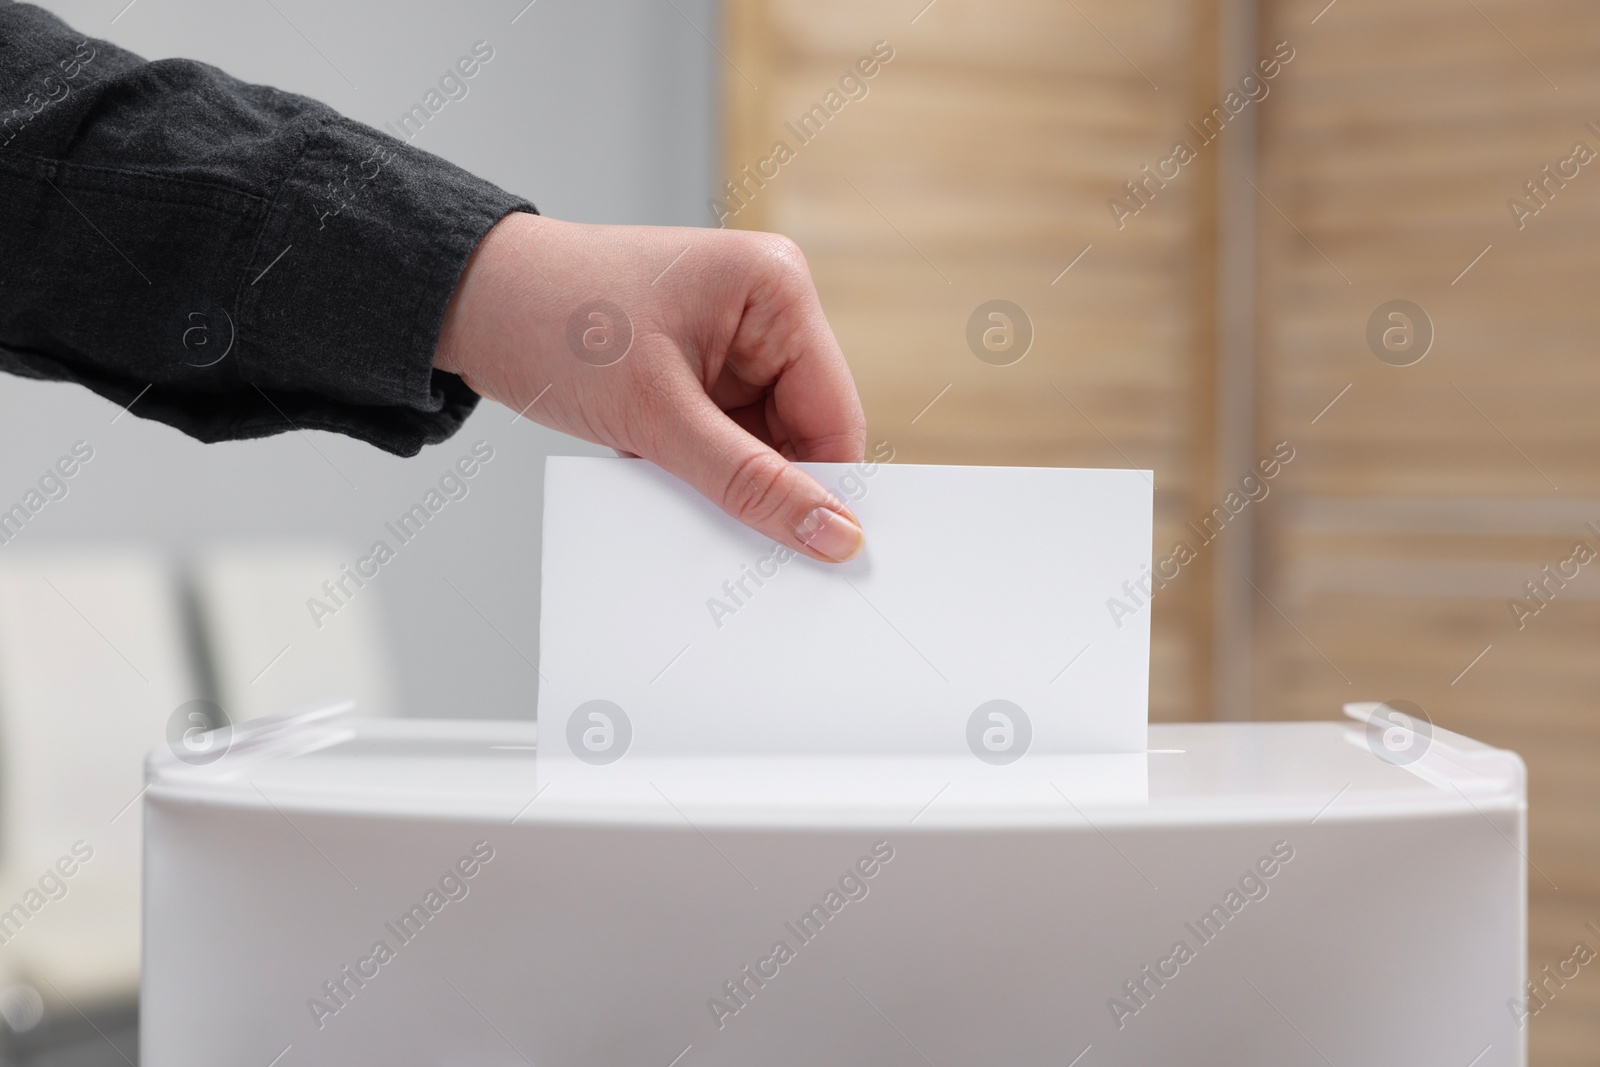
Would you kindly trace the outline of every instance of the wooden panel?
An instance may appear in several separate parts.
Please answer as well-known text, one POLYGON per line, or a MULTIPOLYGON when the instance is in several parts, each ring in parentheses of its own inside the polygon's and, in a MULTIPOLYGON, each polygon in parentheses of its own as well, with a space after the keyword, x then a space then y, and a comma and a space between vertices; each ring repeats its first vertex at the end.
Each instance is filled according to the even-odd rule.
MULTIPOLYGON (((872 432, 910 462, 1136 465, 1157 471, 1157 557, 1220 500, 1230 478, 1213 472, 1225 426, 1218 426, 1217 254, 1220 190, 1212 147, 1119 229, 1106 204, 1218 102, 1240 54, 1266 56, 1283 40, 1295 53, 1260 104, 1254 221, 1255 387, 1253 435, 1258 456, 1288 440, 1296 457, 1247 517, 1253 528, 1253 708, 1221 710, 1264 718, 1331 718, 1345 699, 1412 699, 1442 725, 1523 752, 1531 773, 1531 971, 1564 960, 1600 913, 1600 725, 1600 561, 1519 629, 1507 602, 1545 567, 1568 557, 1586 522, 1600 522, 1600 304, 1590 294, 1600 231, 1600 160, 1580 167, 1520 229, 1506 203, 1583 142, 1600 153, 1600 10, 1569 0, 1515 6, 1508 0, 1321 1, 1263 5, 1256 43, 1235 42, 1224 65, 1218 0, 1121 5, 1105 0, 942 0, 889 5, 729 0, 729 177, 756 163, 876 40, 892 44, 896 58, 730 220, 736 225, 783 230, 801 242, 861 388, 872 432), (1017 302, 1037 327, 1033 350, 1014 366, 989 366, 966 349, 965 320, 982 300, 1017 302), (1433 347, 1411 367, 1381 362, 1367 344, 1368 317, 1394 298, 1420 303, 1433 323, 1433 347)), ((1211 715, 1212 547, 1155 604, 1151 714, 1160 720, 1211 715)), ((1531 1024, 1536 1065, 1590 1064, 1600 1035, 1600 978, 1585 969, 1531 1024)))
MULTIPOLYGON (((1521 627, 1507 604, 1546 566, 1567 558, 1580 537, 1600 547, 1583 523, 1600 518, 1600 369, 1593 352, 1600 307, 1590 294, 1600 222, 1600 160, 1581 168, 1520 231, 1506 203, 1581 140, 1600 152, 1600 136, 1584 124, 1600 117, 1600 10, 1565 0, 1531 6, 1496 0, 1401 0, 1381 5, 1339 2, 1311 24, 1327 0, 1271 6, 1261 39, 1291 39, 1300 54, 1261 114, 1260 187, 1276 206, 1259 203, 1259 431, 1263 440, 1291 438, 1301 453, 1258 528, 1257 582, 1266 598, 1257 614, 1257 716, 1324 719, 1333 703, 1351 697, 1414 700, 1440 725, 1522 752, 1530 771, 1530 972, 1566 959, 1580 939, 1600 951, 1600 938, 1583 923, 1600 919, 1600 778, 1594 766, 1600 751, 1600 560, 1521 627), (1368 349, 1367 319, 1380 304, 1399 297, 1421 304, 1434 324, 1434 347, 1413 366, 1389 366, 1368 349)), ((1532 1062, 1545 1067, 1593 1063, 1600 1038, 1600 976, 1583 971, 1531 1021, 1532 1062)))

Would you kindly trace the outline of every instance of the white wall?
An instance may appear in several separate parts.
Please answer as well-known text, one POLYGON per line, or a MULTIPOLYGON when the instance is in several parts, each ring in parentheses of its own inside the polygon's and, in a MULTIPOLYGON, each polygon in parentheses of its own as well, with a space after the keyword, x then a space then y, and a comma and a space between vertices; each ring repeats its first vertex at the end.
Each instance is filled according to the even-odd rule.
MULTIPOLYGON (((87 35, 108 39, 150 58, 181 56, 208 61, 240 77, 321 98, 351 117, 377 125, 401 115, 475 40, 488 40, 497 52, 464 99, 450 104, 412 142, 532 199, 545 214, 572 220, 703 225, 715 158, 717 54, 701 32, 716 36, 715 0, 537 0, 524 11, 525 0, 314 3, 310 0, 138 0, 124 11, 126 0, 49 0, 44 4, 87 35)), ((544 455, 601 452, 486 403, 456 438, 406 461, 332 434, 287 435, 255 442, 203 446, 164 426, 141 421, 77 387, 0 377, 0 499, 14 501, 78 438, 91 442, 97 456, 4 552, 93 541, 154 545, 180 561, 188 550, 215 542, 279 539, 329 541, 352 559, 383 533, 383 523, 407 508, 477 439, 491 440, 498 457, 378 578, 406 715, 507 717, 532 715, 536 690, 540 506, 544 455)), ((303 600, 311 590, 285 590, 283 595, 303 600)))

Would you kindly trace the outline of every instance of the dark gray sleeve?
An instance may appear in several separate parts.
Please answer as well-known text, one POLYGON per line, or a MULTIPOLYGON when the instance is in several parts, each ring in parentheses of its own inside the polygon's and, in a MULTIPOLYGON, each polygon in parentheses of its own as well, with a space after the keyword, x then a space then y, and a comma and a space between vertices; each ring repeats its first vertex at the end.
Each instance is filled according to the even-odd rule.
POLYGON ((78 382, 139 416, 157 419, 205 441, 260 437, 299 427, 341 431, 397 454, 410 455, 456 431, 479 399, 457 378, 430 366, 447 302, 475 245, 502 216, 532 205, 444 161, 300 96, 239 82, 211 66, 181 59, 150 62, 100 40, 85 38, 39 7, 0 0, 0 369, 31 377, 78 382))

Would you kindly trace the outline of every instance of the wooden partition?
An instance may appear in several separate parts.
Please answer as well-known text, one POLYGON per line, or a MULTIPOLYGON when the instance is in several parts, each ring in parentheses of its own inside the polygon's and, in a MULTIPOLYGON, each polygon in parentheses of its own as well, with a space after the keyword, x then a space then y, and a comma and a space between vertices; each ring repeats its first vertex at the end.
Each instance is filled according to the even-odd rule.
POLYGON ((1343 0, 1311 24, 1321 4, 1267 6, 1261 36, 1294 40, 1300 56, 1263 115, 1259 184, 1282 214, 1262 203, 1257 290, 1258 439, 1292 438, 1299 448, 1292 487, 1259 530, 1255 580, 1284 613, 1257 613, 1256 714, 1319 719, 1348 694, 1413 701, 1437 724, 1522 753, 1530 772, 1530 976, 1558 973, 1545 1007, 1529 1020, 1535 1065, 1593 1064, 1600 1055, 1600 959, 1563 985, 1558 974, 1580 941, 1599 953, 1600 873, 1600 365, 1600 301, 1594 296, 1600 253, 1600 95, 1600 9, 1579 3, 1510 4, 1499 0, 1402 0, 1374 5, 1343 0), (1423 313, 1383 311, 1374 347, 1367 336, 1374 313, 1402 299, 1423 313), (1574 161, 1579 142, 1595 162, 1574 161))
MULTIPOLYGON (((803 246, 864 398, 871 435, 911 462, 1133 466, 1156 472, 1156 562, 1175 575, 1153 600, 1152 718, 1335 718, 1346 699, 1411 700, 1436 723, 1524 753, 1532 781, 1531 972, 1560 967, 1580 941, 1599 951, 1600 821, 1600 328, 1595 276, 1600 239, 1600 168, 1574 146, 1600 150, 1600 10, 1568 0, 1517 6, 1502 0, 1342 0, 1256 5, 1230 0, 913 0, 905 4, 731 0, 725 5, 726 179, 706 220, 786 232, 803 246), (1002 343, 1026 321, 1033 339, 1020 360, 1002 343), (968 342, 975 311, 1000 351, 968 342), (989 320, 989 301, 1008 301, 1026 316, 989 320)), ((1536 1065, 1592 1064, 1600 1040, 1600 959, 1562 986, 1530 1022, 1536 1065)))

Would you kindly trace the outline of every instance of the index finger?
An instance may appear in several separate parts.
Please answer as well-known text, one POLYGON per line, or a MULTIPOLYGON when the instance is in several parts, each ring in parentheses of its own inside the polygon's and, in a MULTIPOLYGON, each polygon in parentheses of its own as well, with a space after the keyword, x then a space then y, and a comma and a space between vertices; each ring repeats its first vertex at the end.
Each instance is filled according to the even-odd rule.
POLYGON ((795 245, 784 240, 785 253, 773 256, 774 278, 752 290, 728 354, 729 362, 748 380, 771 384, 774 411, 779 424, 771 429, 790 444, 797 459, 833 462, 860 462, 864 456, 865 420, 856 386, 844 356, 825 316, 808 270, 795 245))

